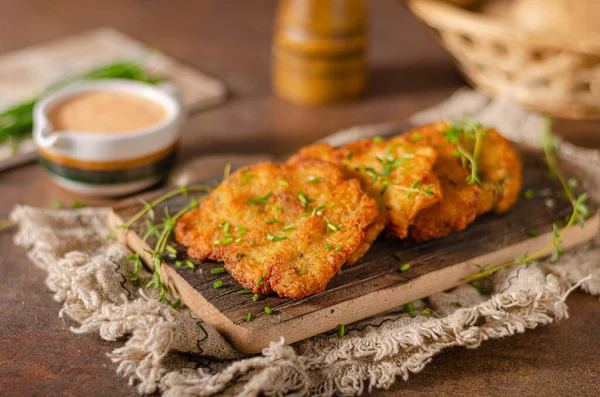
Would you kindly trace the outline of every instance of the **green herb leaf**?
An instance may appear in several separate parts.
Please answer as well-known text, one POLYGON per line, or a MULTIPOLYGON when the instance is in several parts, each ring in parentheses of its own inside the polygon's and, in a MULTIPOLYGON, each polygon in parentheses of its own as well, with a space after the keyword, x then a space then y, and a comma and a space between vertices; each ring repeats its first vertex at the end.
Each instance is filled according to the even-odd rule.
POLYGON ((532 189, 528 189, 524 192, 523 197, 526 199, 533 199, 535 196, 535 194, 533 190, 532 189))
POLYGON ((450 303, 453 307, 460 308, 462 307, 462 304, 460 302, 454 301, 450 303))
POLYGON ((398 268, 398 271, 402 273, 406 272, 410 269, 411 265, 408 263, 406 263, 402 265, 398 268))
POLYGON ((286 240, 287 238, 286 236, 278 237, 274 236, 272 233, 268 233, 267 235, 267 239, 274 242, 279 241, 286 240))
POLYGON ((268 203, 268 199, 273 195, 273 192, 270 192, 265 195, 265 196, 258 198, 257 202, 265 204, 268 203))
POLYGON ((87 207, 87 203, 84 201, 77 200, 73 200, 72 203, 71 207, 75 209, 87 207))
POLYGON ((272 315, 272 311, 270 307, 266 306, 264 309, 265 313, 269 315, 272 315))
POLYGON ((168 252, 173 255, 177 255, 178 253, 178 251, 173 247, 169 245, 167 246, 166 247, 167 252, 168 252))
POLYGON ((380 144, 384 143, 384 139, 381 136, 377 136, 373 138, 373 142, 377 144, 380 144))
POLYGON ((250 322, 252 319, 252 314, 249 312, 246 318, 246 322, 250 322))
POLYGON ((319 182, 322 178, 323 177, 319 177, 311 176, 308 181, 308 183, 315 183, 319 182))
POLYGON ((237 295, 244 295, 251 294, 252 292, 252 291, 245 289, 237 291, 237 295))
POLYGON ((246 185, 251 178, 253 178, 253 175, 248 173, 244 174, 243 173, 242 180, 240 183, 240 186, 242 186, 246 185))
POLYGON ((182 267, 183 265, 184 264, 180 261, 175 261, 174 263, 176 267, 182 267))
POLYGON ((282 179, 281 179, 277 181, 279 182, 278 183, 283 186, 285 187, 289 187, 291 185, 288 182, 282 179))
POLYGON ((331 251, 332 248, 331 247, 329 243, 325 243, 325 248, 326 246, 327 250, 331 251))
POLYGON ((539 232, 538 231, 534 229, 531 229, 527 231, 527 235, 530 237, 535 237, 539 235, 539 232))
POLYGON ((172 305, 173 309, 178 310, 176 309, 180 306, 181 302, 180 298, 177 298, 173 303, 172 305))
POLYGON ((222 287, 223 283, 222 280, 216 280, 213 284, 213 288, 217 289, 222 287))
POLYGON ((226 271, 224 267, 220 267, 216 268, 212 268, 211 270, 211 274, 213 275, 225 273, 226 271))
POLYGON ((419 133, 414 133, 410 136, 410 140, 414 142, 416 142, 422 139, 422 135, 419 133))
POLYGON ((282 231, 285 232, 291 231, 295 229, 295 226, 294 225, 290 225, 290 226, 283 228, 282 231))
POLYGON ((334 252, 336 252, 336 253, 340 251, 343 247, 343 245, 342 244, 338 244, 336 248, 335 247, 334 252))
POLYGON ((256 302, 259 298, 259 295, 258 294, 254 294, 252 298, 252 301, 256 302))
POLYGON ((256 244, 256 241, 250 241, 249 244, 251 246, 256 244))
POLYGON ((338 327, 338 335, 339 337, 343 337, 345 334, 345 325, 343 324, 339 324, 338 327))
POLYGON ((60 200, 55 200, 54 202, 53 200, 52 207, 54 209, 62 209, 64 206, 62 201, 60 200))
POLYGON ((280 221, 275 217, 270 220, 266 221, 266 224, 269 225, 276 223, 282 224, 282 222, 280 221))
POLYGON ((190 261, 191 260, 186 260, 186 266, 189 268, 194 269, 196 268, 195 264, 190 261))

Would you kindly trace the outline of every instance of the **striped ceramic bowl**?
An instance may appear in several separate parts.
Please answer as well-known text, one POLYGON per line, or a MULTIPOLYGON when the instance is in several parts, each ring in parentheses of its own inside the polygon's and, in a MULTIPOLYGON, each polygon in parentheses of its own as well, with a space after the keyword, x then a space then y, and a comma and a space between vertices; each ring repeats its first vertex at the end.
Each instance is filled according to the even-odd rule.
POLYGON ((176 98, 171 86, 155 86, 133 81, 115 79, 85 82, 71 85, 54 92, 37 103, 34 110, 34 139, 39 150, 42 164, 56 183, 68 190, 87 195, 102 196, 121 196, 141 190, 154 184, 165 178, 174 164, 178 140, 185 117, 181 104, 176 98), (48 110, 57 104, 73 96, 88 92, 96 92, 103 90, 109 90, 138 95, 156 102, 163 106, 167 114, 164 120, 148 128, 134 132, 119 134, 88 133, 75 131, 55 131, 47 116, 48 110))

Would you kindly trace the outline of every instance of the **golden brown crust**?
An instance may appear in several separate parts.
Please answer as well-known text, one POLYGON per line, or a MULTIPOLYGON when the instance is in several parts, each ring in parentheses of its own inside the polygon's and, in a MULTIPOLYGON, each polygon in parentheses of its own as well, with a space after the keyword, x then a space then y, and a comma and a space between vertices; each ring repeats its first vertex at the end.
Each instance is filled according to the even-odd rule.
MULTIPOLYGON (((325 144, 314 145, 303 148, 298 155, 290 159, 292 163, 306 157, 317 158, 332 162, 342 168, 348 177, 358 178, 369 195, 377 200, 380 210, 387 214, 388 225, 392 233, 399 238, 406 238, 410 225, 421 210, 431 207, 441 199, 440 183, 432 170, 438 155, 430 146, 416 145, 402 137, 397 137, 388 141, 368 139, 356 141, 337 149, 325 144), (413 186, 424 191, 429 189, 430 194, 411 190, 413 186), (395 164, 386 171, 384 164, 395 164)), ((366 243, 372 244, 374 232, 383 226, 381 220, 370 233, 371 237, 366 243)))
POLYGON ((442 187, 443 201, 420 213, 411 227, 410 234, 413 239, 420 241, 442 237, 454 231, 462 230, 475 220, 477 215, 493 210, 498 213, 504 212, 513 205, 517 198, 521 187, 522 170, 520 161, 516 152, 509 142, 494 130, 486 130, 479 160, 479 176, 481 180, 481 186, 466 182, 471 170, 462 166, 460 159, 452 154, 456 146, 448 142, 442 132, 450 128, 447 123, 439 122, 408 131, 405 135, 416 143, 434 147, 439 157, 434 169, 440 180, 442 187))
POLYGON ((324 290, 328 282, 364 241, 366 230, 376 219, 378 212, 375 201, 362 191, 359 181, 346 179, 337 167, 319 160, 305 159, 292 165, 284 164, 262 163, 246 167, 233 174, 211 193, 199 208, 187 214, 177 223, 175 231, 177 240, 188 247, 188 256, 202 260, 210 259, 224 262, 227 270, 246 288, 258 293, 265 294, 274 291, 280 296, 298 298, 313 294, 324 290), (280 241, 268 240, 269 233, 276 238, 286 237, 280 241), (282 231, 289 226, 294 226, 294 230, 282 231), (241 226, 246 230, 242 233, 237 228, 241 226), (335 230, 328 229, 328 224, 332 225, 335 230))

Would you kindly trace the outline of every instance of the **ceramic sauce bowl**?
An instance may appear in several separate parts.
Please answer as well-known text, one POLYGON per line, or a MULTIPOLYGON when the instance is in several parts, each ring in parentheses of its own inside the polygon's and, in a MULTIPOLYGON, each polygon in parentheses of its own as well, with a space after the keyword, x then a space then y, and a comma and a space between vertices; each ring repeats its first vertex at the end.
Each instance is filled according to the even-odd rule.
POLYGON ((182 106, 173 93, 172 86, 161 87, 133 81, 113 79, 75 83, 58 90, 38 102, 34 109, 34 128, 33 135, 41 157, 41 163, 57 184, 68 190, 87 195, 102 196, 118 196, 130 194, 148 187, 165 178, 175 162, 176 150, 181 128, 185 118, 182 106), (108 91, 139 96, 156 103, 164 108, 164 117, 158 122, 142 129, 120 133, 89 132, 60 129, 54 127, 48 116, 53 107, 79 95, 108 91))

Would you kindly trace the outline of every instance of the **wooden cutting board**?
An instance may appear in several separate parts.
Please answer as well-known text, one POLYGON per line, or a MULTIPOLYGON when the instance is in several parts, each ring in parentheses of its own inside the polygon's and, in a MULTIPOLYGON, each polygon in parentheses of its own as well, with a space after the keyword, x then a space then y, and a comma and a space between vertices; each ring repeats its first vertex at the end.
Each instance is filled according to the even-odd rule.
MULTIPOLYGON (((366 255, 352 267, 346 267, 330 281, 325 292, 297 300, 265 295, 255 302, 251 300, 252 295, 236 295, 242 287, 228 274, 211 275, 211 269, 222 265, 212 262, 191 261, 196 264, 196 269, 174 266, 175 260, 186 261, 185 247, 173 242, 169 243, 179 251, 176 259, 167 259, 161 269, 162 277, 179 295, 184 303, 199 317, 216 328, 240 351, 254 353, 283 336, 288 344, 334 329, 340 324, 348 324, 461 284, 465 277, 477 273, 480 266, 505 263, 528 252, 532 253, 549 243, 552 238, 552 223, 570 214, 571 207, 567 200, 555 198, 562 190, 556 180, 549 179, 547 170, 542 161, 541 153, 523 149, 521 153, 524 166, 524 188, 545 193, 546 198, 520 199, 509 212, 500 216, 490 214, 482 216, 465 230, 438 240, 421 243, 382 238, 376 241, 366 255), (408 262, 412 265, 407 272, 399 273, 398 267, 408 262), (224 282, 219 290, 212 287, 217 278, 224 282), (273 312, 271 316, 264 312, 264 306, 269 306, 273 312), (252 321, 246 322, 247 313, 252 313, 252 321), (401 256, 401 261, 395 258, 395 252, 401 256), (532 231, 540 234, 531 238, 532 231), (553 206, 546 205, 552 199, 553 206)), ((568 249, 589 240, 599 232, 599 218, 597 214, 587 220, 584 229, 576 226, 569 230, 563 240, 564 249, 568 249)), ((138 222, 127 233, 119 232, 119 238, 135 251, 139 250, 145 262, 150 264, 150 256, 144 250, 155 244, 151 239, 148 245, 142 245, 140 236, 144 231, 143 222, 138 222)), ((142 207, 138 199, 129 199, 116 206, 111 217, 111 225, 115 229, 142 207)), ((154 210, 159 218, 166 206, 172 215, 189 202, 188 198, 178 196, 166 201, 154 210)), ((159 192, 145 196, 146 201, 158 196, 159 192)), ((597 206, 589 204, 595 212, 597 206)))

